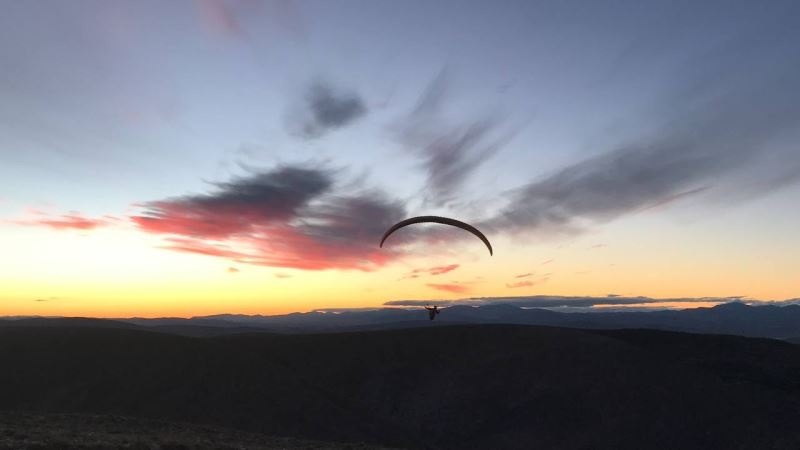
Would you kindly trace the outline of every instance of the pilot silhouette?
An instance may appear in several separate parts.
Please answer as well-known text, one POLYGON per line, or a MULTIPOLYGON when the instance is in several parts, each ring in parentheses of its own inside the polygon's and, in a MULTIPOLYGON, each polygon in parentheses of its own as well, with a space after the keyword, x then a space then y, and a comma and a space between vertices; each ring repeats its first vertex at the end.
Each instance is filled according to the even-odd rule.
POLYGON ((440 312, 438 308, 438 306, 434 305, 433 307, 425 306, 425 309, 428 310, 429 314, 429 318, 430 320, 434 320, 436 315, 440 312))

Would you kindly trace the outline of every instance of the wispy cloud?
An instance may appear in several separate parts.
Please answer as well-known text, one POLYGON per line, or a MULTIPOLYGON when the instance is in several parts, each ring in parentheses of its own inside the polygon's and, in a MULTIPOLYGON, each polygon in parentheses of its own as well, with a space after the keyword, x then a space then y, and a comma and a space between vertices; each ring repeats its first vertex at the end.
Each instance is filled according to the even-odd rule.
POLYGON ((164 247, 173 250, 226 258, 239 263, 312 270, 341 269, 373 270, 400 255, 397 250, 379 249, 376 243, 383 231, 405 215, 403 204, 388 199, 377 190, 340 187, 336 178, 341 172, 319 166, 281 166, 265 172, 257 172, 222 183, 216 183, 212 192, 143 203, 144 211, 130 218, 143 232, 165 235, 164 247))
POLYGON ((333 173, 325 169, 290 166, 283 166, 267 172, 254 174, 215 185, 216 191, 209 194, 192 195, 144 203, 146 208, 143 215, 131 217, 133 221, 143 230, 148 232, 173 234, 182 236, 225 239, 235 235, 247 235, 255 232, 257 227, 271 223, 281 224, 296 216, 301 208, 331 189, 334 182, 333 173))
MULTIPOLYGON (((444 284, 436 283, 429 283, 425 285, 433 289, 453 293, 465 293, 469 291, 469 287, 462 284, 452 284, 442 283, 444 284)), ((391 304, 388 301, 386 304, 387 305, 391 304)))
POLYGON ((523 281, 516 282, 510 283, 506 283, 506 287, 509 288, 514 288, 531 287, 537 284, 530 280, 525 280, 523 281))
POLYGON ((6 222, 24 226, 40 226, 47 227, 59 230, 90 230, 111 225, 116 219, 109 217, 100 219, 98 218, 88 218, 77 213, 61 215, 51 215, 41 212, 36 212, 34 218, 29 219, 11 220, 6 222))
POLYGON ((218 33, 239 36, 243 35, 243 30, 239 20, 238 14, 233 5, 224 0, 193 0, 195 4, 204 24, 211 30, 218 33))
MULTIPOLYGON (((212 34, 248 40, 253 40, 244 25, 257 19, 259 28, 278 31, 282 34, 292 37, 296 40, 303 40, 306 36, 306 24, 295 2, 288 0, 272 0, 268 1, 254 0, 194 0, 195 9, 202 27, 212 34)), ((251 27, 256 25, 252 22, 251 27)))
POLYGON ((361 97, 356 93, 333 87, 329 82, 319 81, 311 85, 299 104, 292 107, 287 120, 290 133, 306 139, 312 139, 321 137, 331 131, 345 126, 355 121, 367 113, 367 107, 361 97))
POLYGON ((433 276, 440 275, 453 271, 460 267, 460 264, 450 264, 452 265, 429 267, 431 268, 421 268, 415 269, 402 278, 417 278, 421 275, 429 275, 433 276))
POLYGON ((514 191, 506 208, 496 217, 483 225, 494 230, 524 233, 574 233, 637 211, 691 197, 705 196, 721 198, 759 195, 800 180, 800 155, 794 140, 780 141, 800 128, 800 49, 782 44, 795 35, 790 29, 777 27, 759 34, 743 36, 713 51, 688 62, 682 75, 683 81, 663 97, 660 109, 652 116, 654 130, 606 152, 573 164, 545 177, 534 180, 514 191), (753 57, 741 59, 743 51, 753 57))
POLYGON ((551 273, 546 273, 538 276, 534 273, 528 273, 526 274, 518 275, 514 277, 511 281, 505 284, 506 288, 514 289, 519 288, 530 287, 544 283, 550 279, 551 273))
POLYGON ((395 125, 395 129, 400 143, 421 159, 423 169, 427 174, 425 200, 435 206, 441 206, 452 200, 463 183, 485 162, 498 151, 515 135, 515 131, 499 132, 497 119, 481 118, 458 124, 451 123, 445 119, 444 104, 446 100, 449 86, 446 71, 442 70, 421 95, 413 109, 395 125))

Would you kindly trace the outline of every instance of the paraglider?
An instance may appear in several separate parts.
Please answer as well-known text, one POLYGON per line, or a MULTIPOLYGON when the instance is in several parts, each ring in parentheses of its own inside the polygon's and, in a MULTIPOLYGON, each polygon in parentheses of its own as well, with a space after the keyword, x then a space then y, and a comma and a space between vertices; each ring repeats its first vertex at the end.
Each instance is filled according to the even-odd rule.
POLYGON ((454 226, 462 229, 471 233, 483 241, 490 253, 490 255, 493 255, 493 250, 491 244, 484 234, 474 227, 466 223, 454 219, 437 216, 418 216, 401 221, 391 227, 384 233, 379 246, 382 247, 387 238, 395 231, 409 225, 421 223, 436 223, 454 226))
POLYGON ((438 306, 434 305, 433 307, 425 306, 425 309, 428 310, 429 314, 429 320, 434 320, 436 315, 440 313, 438 306))
MULTIPOLYGON (((492 256, 493 250, 491 244, 484 234, 476 228, 466 223, 454 219, 437 216, 418 216, 401 221, 389 228, 382 237, 379 247, 382 247, 387 238, 394 232, 399 229, 409 225, 421 223, 436 223, 454 226, 462 229, 471 233, 480 239, 486 246, 492 256)), ((433 321, 440 312, 437 305, 432 307, 426 305, 425 308, 429 314, 429 320, 433 321)))

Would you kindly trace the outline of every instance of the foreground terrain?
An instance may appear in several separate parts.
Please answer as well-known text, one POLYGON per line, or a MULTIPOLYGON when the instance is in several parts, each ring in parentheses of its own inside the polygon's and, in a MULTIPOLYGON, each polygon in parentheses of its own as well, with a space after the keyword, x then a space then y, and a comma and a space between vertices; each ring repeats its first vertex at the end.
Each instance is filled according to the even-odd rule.
POLYGON ((286 438, 277 438, 234 430, 180 423, 175 423, 111 415, 9 413, 0 413, 0 449, 7 450, 93 449, 97 450, 114 448, 137 450, 244 450, 365 450, 374 446, 318 442, 286 438))
POLYGON ((280 335, 260 333, 203 338, 194 338, 122 328, 72 325, 0 328, 0 410, 37 414, 53 412, 135 417, 241 430, 265 435, 413 448, 630 448, 759 448, 796 449, 800 443, 800 346, 776 340, 644 330, 588 330, 502 325, 451 326, 333 334, 280 335))

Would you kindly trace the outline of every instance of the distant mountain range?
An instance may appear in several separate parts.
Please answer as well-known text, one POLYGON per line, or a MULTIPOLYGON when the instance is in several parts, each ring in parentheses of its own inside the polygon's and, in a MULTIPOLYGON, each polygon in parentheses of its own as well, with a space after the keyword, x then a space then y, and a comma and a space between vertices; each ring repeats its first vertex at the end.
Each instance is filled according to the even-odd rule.
MULTIPOLYGON (((371 310, 296 313, 272 316, 227 314, 189 318, 125 318, 110 320, 71 318, 73 324, 112 327, 143 327, 150 330, 189 336, 211 336, 255 332, 292 333, 312 333, 346 331, 359 331, 471 324, 505 324, 536 325, 596 329, 618 329, 641 328, 698 333, 725 334, 782 339, 800 341, 800 305, 777 306, 773 305, 752 306, 739 302, 731 302, 712 307, 680 310, 563 313, 539 308, 524 308, 507 304, 491 304, 479 306, 451 306, 443 309, 434 322, 428 321, 427 312, 422 309, 386 308, 371 310)), ((27 325, 33 326, 53 323, 53 318, 16 318, 0 322, 0 326, 27 325)))

